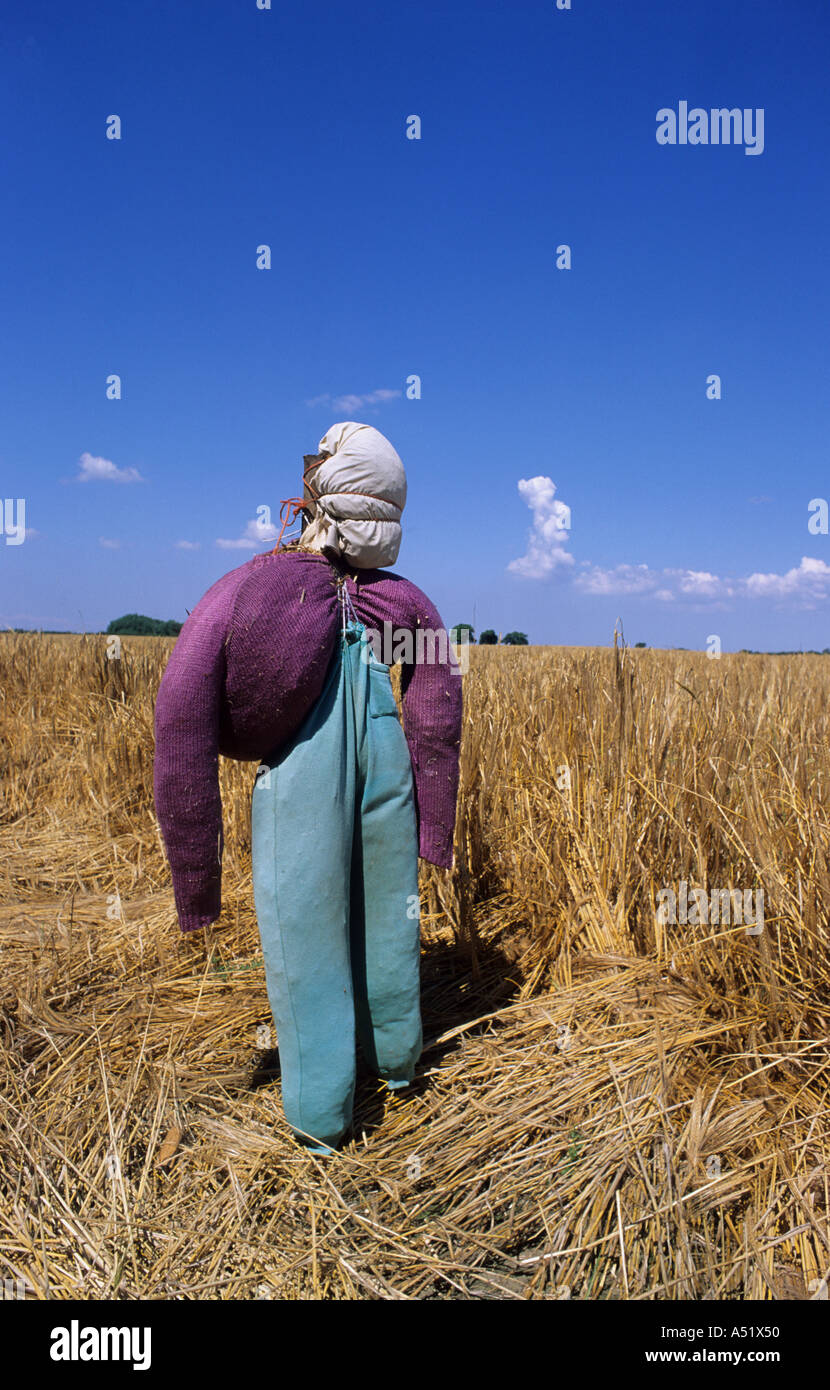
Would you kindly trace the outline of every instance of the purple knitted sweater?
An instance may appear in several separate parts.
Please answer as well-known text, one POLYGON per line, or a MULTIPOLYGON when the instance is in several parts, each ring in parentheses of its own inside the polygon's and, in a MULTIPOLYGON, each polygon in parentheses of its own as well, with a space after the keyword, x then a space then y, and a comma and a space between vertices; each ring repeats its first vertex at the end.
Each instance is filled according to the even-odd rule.
MULTIPOLYGON (((297 550, 257 556, 213 583, 185 622, 163 675, 155 707, 154 802, 170 865, 179 925, 185 934, 210 924, 221 912, 222 810, 218 777, 218 755, 258 762, 276 752, 298 728, 320 694, 336 646, 341 622, 334 569, 322 555, 297 550)), ((441 867, 451 867, 461 731, 462 679, 445 661, 422 659, 402 666, 404 728, 413 768, 420 857, 441 867)), ((383 634, 385 621, 395 630, 443 632, 442 620, 429 599, 405 578, 385 570, 346 571, 348 593, 360 621, 383 634)))

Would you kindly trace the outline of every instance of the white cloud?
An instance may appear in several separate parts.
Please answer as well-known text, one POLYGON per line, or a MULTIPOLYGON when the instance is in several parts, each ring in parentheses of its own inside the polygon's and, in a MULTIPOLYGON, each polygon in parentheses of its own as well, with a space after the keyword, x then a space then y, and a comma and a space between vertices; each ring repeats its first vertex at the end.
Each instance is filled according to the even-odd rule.
POLYGON ((279 533, 276 527, 271 523, 261 523, 258 518, 248 522, 243 535, 235 539, 218 538, 215 543, 219 548, 228 549, 245 549, 254 550, 263 544, 276 541, 279 533))
POLYGON ((803 556, 799 564, 784 573, 753 573, 747 577, 727 578, 709 572, 675 568, 654 570, 645 565, 621 564, 609 569, 593 566, 584 569, 574 579, 574 587, 585 593, 602 596, 614 594, 647 595, 663 602, 685 599, 700 603, 715 603, 721 606, 725 600, 763 598, 789 602, 797 607, 813 607, 830 597, 830 565, 820 559, 803 556))
POLYGON ((104 537, 99 537, 99 544, 104 548, 116 550, 121 548, 121 542, 116 539, 112 539, 104 537))
POLYGON ((189 551, 200 550, 200 543, 184 540, 180 540, 175 543, 176 548, 178 548, 189 551))
POLYGON ((527 578, 543 578, 559 566, 569 566, 574 564, 573 556, 566 550, 571 519, 570 508, 555 498, 556 486, 549 477, 540 475, 533 478, 518 480, 518 490, 533 514, 533 524, 529 534, 526 554, 508 564, 507 570, 527 578))
POLYGON ((130 483, 144 481, 139 472, 134 467, 119 468, 110 460, 83 452, 79 459, 80 471, 75 480, 80 482, 97 481, 107 481, 119 483, 130 483))
POLYGON ((330 405, 333 409, 350 413, 367 406, 379 404, 401 397, 402 393, 401 389, 388 389, 382 388, 363 394, 347 394, 336 396, 326 393, 310 399, 306 401, 306 405, 310 407, 325 405, 330 405))
POLYGON ((663 602, 670 602, 681 596, 699 600, 717 600, 735 596, 735 585, 710 572, 671 568, 660 570, 651 569, 646 563, 636 565, 622 564, 606 569, 594 565, 577 577, 573 585, 584 593, 604 596, 614 594, 649 595, 663 602))
POLYGON ((708 572, 699 572, 688 570, 665 570, 666 575, 678 576, 678 586, 681 593, 698 598, 714 598, 732 597, 735 591, 732 583, 708 572))
POLYGON ((791 598, 808 605, 827 597, 830 592, 830 567, 822 560, 809 557, 802 557, 800 564, 783 574, 767 573, 753 573, 743 583, 747 597, 769 597, 783 599, 791 598))
POLYGON ((574 587, 583 592, 595 595, 628 594, 637 594, 646 593, 655 590, 660 581, 660 572, 653 571, 645 564, 634 565, 621 564, 609 569, 594 566, 574 579, 574 587))

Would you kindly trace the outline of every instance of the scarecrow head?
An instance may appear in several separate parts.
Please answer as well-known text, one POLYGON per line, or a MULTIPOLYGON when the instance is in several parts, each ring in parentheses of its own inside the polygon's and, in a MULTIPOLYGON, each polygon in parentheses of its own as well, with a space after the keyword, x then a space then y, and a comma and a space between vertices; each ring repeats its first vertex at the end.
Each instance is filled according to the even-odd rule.
POLYGON ((354 568, 379 568, 394 564, 401 544, 401 515, 406 499, 407 485, 403 464, 390 442, 373 427, 353 422, 334 425, 320 441, 318 454, 304 456, 303 498, 288 500, 303 515, 302 548, 323 551, 348 562, 354 568))

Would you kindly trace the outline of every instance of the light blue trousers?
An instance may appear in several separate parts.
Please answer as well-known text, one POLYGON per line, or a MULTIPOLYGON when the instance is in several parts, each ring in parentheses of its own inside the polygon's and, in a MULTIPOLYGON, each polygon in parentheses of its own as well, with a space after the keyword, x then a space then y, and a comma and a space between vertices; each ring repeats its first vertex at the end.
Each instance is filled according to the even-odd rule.
POLYGON ((420 1008, 420 914, 418 892, 418 845, 411 761, 392 691, 388 667, 375 660, 362 623, 351 621, 342 629, 338 649, 318 701, 292 740, 272 759, 262 761, 252 796, 252 850, 254 898, 264 957, 268 995, 277 1031, 284 1114, 297 1139, 315 1153, 332 1152, 351 1125, 355 1083, 357 1037, 369 1066, 392 1087, 410 1083, 423 1043, 420 1008))

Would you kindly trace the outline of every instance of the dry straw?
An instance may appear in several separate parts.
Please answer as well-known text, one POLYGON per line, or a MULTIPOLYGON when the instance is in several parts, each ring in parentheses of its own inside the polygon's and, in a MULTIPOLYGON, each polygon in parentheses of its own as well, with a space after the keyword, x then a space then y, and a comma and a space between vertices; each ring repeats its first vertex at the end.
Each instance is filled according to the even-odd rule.
POLYGON ((286 1133, 251 891, 249 812, 254 765, 221 765, 227 843, 222 924, 189 939, 179 936, 152 801, 152 705, 170 641, 126 639, 120 660, 107 660, 105 638, 0 637, 0 723, 3 787, 0 871, 0 1273, 42 1298, 674 1299, 825 1298, 830 1268, 828 1050, 828 719, 824 660, 548 649, 474 649, 468 677, 454 874, 422 868, 424 1052, 412 1092, 392 1097, 364 1070, 359 1075, 354 1138, 330 1161, 304 1155, 286 1133), (683 881, 701 887, 764 888, 765 928, 757 937, 734 925, 658 925, 656 894, 683 881))

